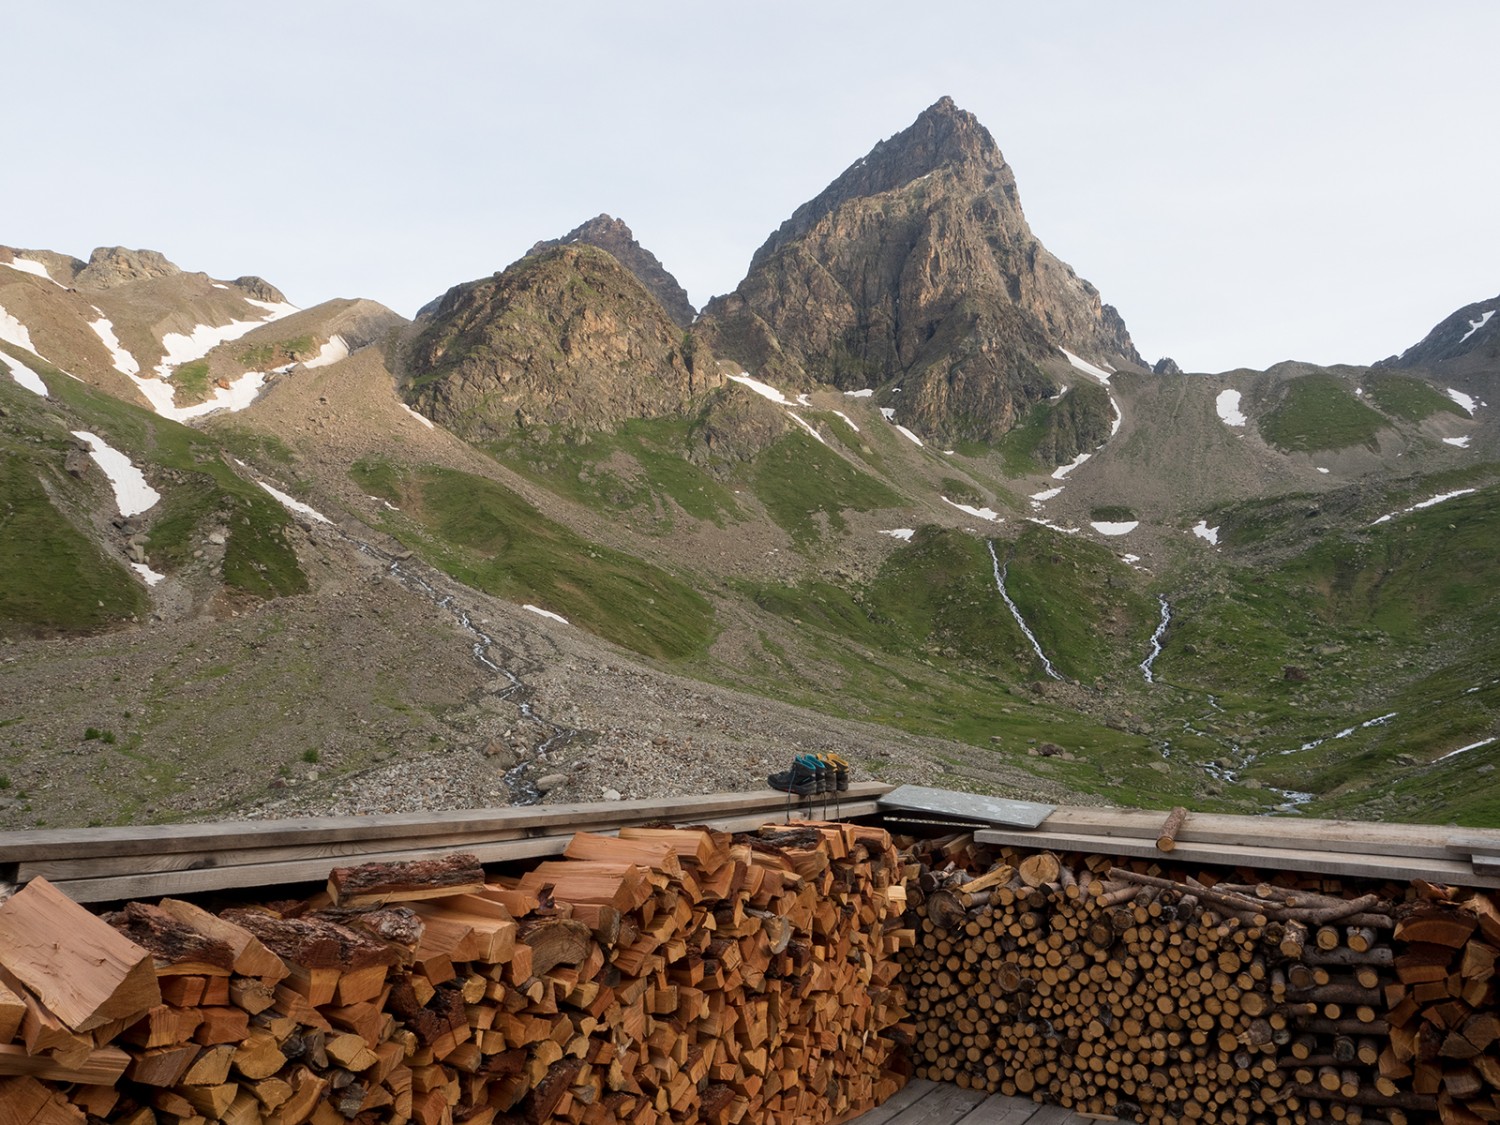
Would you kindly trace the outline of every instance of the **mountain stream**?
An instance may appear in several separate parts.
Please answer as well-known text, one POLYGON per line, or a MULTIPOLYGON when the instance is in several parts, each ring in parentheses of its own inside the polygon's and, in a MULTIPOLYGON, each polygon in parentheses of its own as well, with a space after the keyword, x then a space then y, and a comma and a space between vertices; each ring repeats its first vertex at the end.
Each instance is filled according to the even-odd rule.
POLYGON ((536 724, 547 734, 535 745, 530 758, 525 758, 503 775, 513 805, 528 805, 538 802, 542 795, 529 774, 533 766, 546 763, 550 752, 583 732, 561 725, 536 714, 530 700, 532 691, 510 666, 517 658, 476 625, 469 610, 457 604, 454 595, 443 593, 423 577, 408 562, 343 532, 345 536, 363 553, 382 562, 387 572, 409 590, 431 601, 433 605, 450 613, 471 639, 471 654, 476 663, 506 680, 508 685, 492 693, 494 697, 515 704, 522 720, 536 724))
POLYGON ((1016 605, 1009 595, 1005 583, 1006 568, 1001 567, 991 539, 985 541, 992 559, 994 579, 997 589, 1017 624, 1041 661, 1045 672, 1052 678, 1058 680, 1062 678, 1043 651, 1037 639, 1027 625, 1016 605))

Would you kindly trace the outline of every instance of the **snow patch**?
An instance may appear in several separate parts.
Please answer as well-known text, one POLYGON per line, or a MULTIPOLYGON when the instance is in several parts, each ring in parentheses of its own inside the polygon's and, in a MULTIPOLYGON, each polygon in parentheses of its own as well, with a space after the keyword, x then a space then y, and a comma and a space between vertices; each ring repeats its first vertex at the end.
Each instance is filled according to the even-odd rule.
POLYGON ((827 444, 817 429, 805 420, 788 409, 785 414, 804 429, 821 444, 827 444))
POLYGON ((1087 453, 1081 453, 1070 463, 1059 467, 1051 474, 1053 479, 1063 479, 1070 473, 1085 462, 1090 459, 1091 454, 1087 453))
POLYGON ((1122 561, 1130 565, 1134 565, 1140 561, 1140 556, 1127 553, 1119 556, 1122 561))
POLYGON ((147 586, 154 586, 164 580, 165 576, 153 570, 147 565, 143 563, 131 563, 130 566, 140 575, 147 586))
POLYGON ((73 435, 90 446, 91 456, 108 478, 114 491, 118 509, 122 517, 129 517, 148 510, 161 499, 160 494, 148 484, 144 476, 125 454, 113 448, 96 435, 86 431, 73 431, 73 435))
POLYGON ((28 330, 17 318, 6 311, 3 306, 0 306, 0 341, 7 342, 36 354, 36 350, 33 346, 28 330))
POLYGON ((228 324, 219 326, 199 324, 189 333, 165 333, 162 340, 164 355, 162 360, 155 369, 158 376, 164 379, 169 377, 173 368, 202 358, 217 345, 237 338, 260 326, 262 321, 241 321, 231 320, 228 324))
POLYGON ((261 319, 263 323, 283 318, 298 311, 298 307, 287 302, 268 302, 246 297, 242 298, 248 303, 267 311, 268 315, 261 319))
POLYGON ((880 407, 880 412, 883 418, 888 421, 893 422, 895 412, 894 408, 888 407, 880 407))
POLYGON ((1466 435, 1461 437, 1446 438, 1442 439, 1443 443, 1459 448, 1464 449, 1468 448, 1470 437, 1466 435))
POLYGON ((18 271, 36 276, 51 282, 61 288, 67 288, 52 277, 44 265, 40 262, 33 260, 19 257, 15 257, 10 263, 3 263, 18 271))
POLYGON ((788 406, 796 405, 795 401, 788 399, 777 389, 750 376, 748 372, 742 372, 737 375, 729 375, 730 379, 745 386, 756 393, 779 405, 788 406))
POLYGON ((845 422, 850 428, 856 432, 860 432, 859 428, 843 411, 834 410, 833 413, 845 422))
POLYGON ((897 424, 894 428, 910 441, 919 447, 924 447, 924 443, 920 437, 904 426, 897 424))
POLYGON ((1111 373, 1085 360, 1064 348, 1059 349, 1073 367, 1090 375, 1107 385, 1110 381, 1111 373))
POLYGON ((435 424, 425 416, 414 410, 403 401, 400 405, 406 412, 426 427, 430 429, 435 429, 435 424))
POLYGON ((112 323, 98 308, 94 309, 101 314, 99 319, 89 323, 91 328, 110 352, 115 369, 126 376, 134 377, 139 374, 140 366, 134 356, 123 348, 115 333, 112 323))
POLYGON ((1476 492, 1476 488, 1467 488, 1435 496, 1423 501, 1419 502, 1406 511, 1415 511, 1431 507, 1451 499, 1476 492))
POLYGON ((846 397, 857 398, 868 398, 873 396, 875 390, 867 388, 853 391, 848 391, 844 392, 846 397))
POLYGON ((1200 520, 1198 524, 1191 529, 1193 534, 1205 540, 1212 545, 1217 546, 1219 529, 1218 527, 1209 527, 1205 520, 1200 520))
POLYGON ((1071 528, 1062 526, 1043 518, 1033 517, 1027 517, 1028 522, 1062 533, 1072 535, 1078 534, 1080 529, 1075 527, 1071 528))
POLYGON ((569 624, 568 619, 556 613, 528 603, 523 605, 523 609, 538 615, 558 622, 564 624, 569 624))
POLYGON ((1041 491, 1030 496, 1030 500, 1037 505, 1051 499, 1060 494, 1065 490, 1063 486, 1059 486, 1053 488, 1041 491))
POLYGON ((1479 320, 1475 321, 1469 321, 1469 329, 1461 338, 1460 343, 1465 341, 1476 332, 1485 326, 1495 314, 1495 310, 1483 311, 1479 320))
POLYGON ((1135 530, 1139 525, 1139 521, 1106 522, 1096 522, 1090 523, 1095 531, 1106 536, 1119 536, 1127 534, 1135 530))
POLYGON ((297 500, 262 481, 256 482, 267 492, 280 502, 284 507, 293 512, 307 517, 318 522, 331 524, 332 521, 308 505, 297 500))
POLYGON ((904 541, 910 541, 914 534, 915 529, 907 528, 897 528, 899 529, 881 530, 879 534, 886 535, 904 541))
POLYGON ((1003 522, 997 512, 987 507, 979 508, 953 501, 945 496, 941 496, 942 501, 972 516, 994 522, 1003 522))
POLYGON ((175 389, 171 383, 160 379, 141 377, 131 377, 158 415, 180 422, 219 410, 234 412, 244 409, 253 403, 265 381, 265 374, 260 372, 247 372, 231 383, 229 388, 215 387, 212 397, 195 405, 179 408, 174 405, 175 389))
POLYGON ((1329 474, 1330 470, 1325 467, 1317 467, 1316 471, 1321 474, 1329 474))
POLYGON ((1441 756, 1434 760, 1439 762, 1464 753, 1491 745, 1497 741, 1497 737, 1490 737, 1453 750, 1441 756))
POLYGON ((796 398, 796 404, 809 409, 813 405, 809 394, 805 393, 799 393, 796 398))
POLYGON ((37 372, 19 361, 12 358, 0 351, 0 361, 9 369, 12 376, 19 385, 39 396, 46 398, 49 394, 44 382, 37 372))
POLYGON ((331 365, 348 357, 350 350, 345 340, 340 335, 336 334, 323 344, 315 357, 302 363, 304 368, 316 368, 331 365))
POLYGON ((1471 417, 1474 413, 1478 404, 1474 398, 1453 388, 1447 388, 1446 392, 1450 399, 1466 411, 1471 417))
POLYGON ((1217 413, 1225 425, 1233 427, 1243 427, 1247 425, 1248 418, 1240 410, 1241 398, 1241 392, 1229 388, 1220 392, 1216 398, 1215 402, 1217 413))

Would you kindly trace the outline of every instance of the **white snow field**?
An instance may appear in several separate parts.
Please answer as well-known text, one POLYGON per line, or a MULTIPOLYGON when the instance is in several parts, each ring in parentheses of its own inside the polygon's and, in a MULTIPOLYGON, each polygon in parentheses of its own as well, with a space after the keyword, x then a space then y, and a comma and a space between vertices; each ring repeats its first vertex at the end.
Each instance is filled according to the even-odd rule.
POLYGON ((90 446, 92 460, 96 462, 109 480, 114 491, 120 516, 128 517, 147 511, 161 499, 160 494, 148 484, 143 474, 133 465, 128 456, 110 446, 102 439, 88 431, 73 431, 73 435, 90 446))
POLYGON ((1217 413, 1225 425, 1233 427, 1243 427, 1247 425, 1248 419, 1242 412, 1240 408, 1241 400, 1241 392, 1229 388, 1220 392, 1216 398, 1215 402, 1217 413))

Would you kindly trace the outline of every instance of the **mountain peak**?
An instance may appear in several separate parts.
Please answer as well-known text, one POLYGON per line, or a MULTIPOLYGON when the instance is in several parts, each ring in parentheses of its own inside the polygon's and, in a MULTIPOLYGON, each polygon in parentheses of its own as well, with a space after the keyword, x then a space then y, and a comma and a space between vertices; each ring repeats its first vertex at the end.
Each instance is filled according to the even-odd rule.
POLYGON ((609 253, 637 278, 663 306, 673 321, 680 327, 687 327, 697 315, 684 288, 652 252, 641 246, 625 222, 606 213, 602 213, 570 231, 559 239, 536 242, 528 252, 528 256, 573 243, 590 245, 609 253))

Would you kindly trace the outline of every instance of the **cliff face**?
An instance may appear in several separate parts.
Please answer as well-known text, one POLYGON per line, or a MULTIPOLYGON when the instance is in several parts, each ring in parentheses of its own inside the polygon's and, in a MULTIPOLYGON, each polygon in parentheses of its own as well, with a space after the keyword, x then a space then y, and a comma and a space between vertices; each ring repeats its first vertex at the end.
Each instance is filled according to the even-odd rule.
POLYGON ((1009 430, 1020 413, 1055 389, 1039 362, 1055 357, 1060 346, 1100 363, 1144 366, 1116 310, 1102 303, 1097 290, 1044 248, 1025 222, 1013 175, 989 132, 946 97, 924 112, 911 127, 879 145, 789 218, 758 251, 741 286, 707 306, 703 322, 718 351, 766 373, 813 377, 844 389, 881 388, 902 421, 936 437, 994 440, 1009 430))
POLYGON ((530 425, 559 425, 585 430, 607 430, 628 418, 659 417, 684 412, 693 396, 719 381, 712 357, 669 318, 659 302, 610 254, 585 244, 573 244, 526 258, 493 277, 453 287, 415 326, 405 365, 406 399, 417 410, 471 441, 501 436, 530 425))
POLYGON ((601 214, 575 228, 560 239, 537 242, 527 254, 534 255, 556 248, 580 243, 593 246, 608 252, 638 279, 661 303, 675 324, 685 328, 693 322, 696 312, 682 286, 651 251, 641 246, 626 223, 607 214, 601 214))

